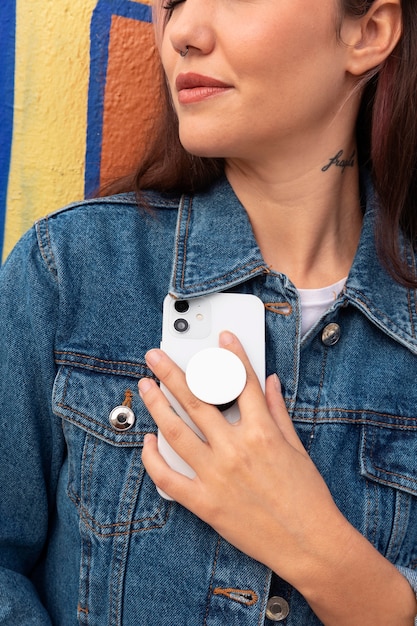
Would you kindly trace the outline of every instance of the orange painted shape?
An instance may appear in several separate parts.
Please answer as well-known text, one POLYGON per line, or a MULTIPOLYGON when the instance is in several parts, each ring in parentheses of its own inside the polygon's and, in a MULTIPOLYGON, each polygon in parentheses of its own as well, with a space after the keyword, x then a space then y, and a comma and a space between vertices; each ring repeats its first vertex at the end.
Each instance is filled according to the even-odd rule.
POLYGON ((113 16, 110 34, 109 53, 104 103, 101 163, 101 186, 133 172, 140 160, 156 115, 159 109, 160 77, 160 67, 154 40, 153 28, 151 24, 120 16, 113 16))

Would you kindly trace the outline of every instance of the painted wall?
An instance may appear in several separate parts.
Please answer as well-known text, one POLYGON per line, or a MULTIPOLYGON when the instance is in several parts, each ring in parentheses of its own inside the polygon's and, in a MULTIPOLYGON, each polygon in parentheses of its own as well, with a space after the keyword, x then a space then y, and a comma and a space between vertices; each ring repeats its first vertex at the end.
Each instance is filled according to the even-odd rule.
POLYGON ((157 85, 158 68, 152 34, 150 0, 4 0, 0 0, 0 258, 4 258, 17 240, 33 223, 35 219, 68 203, 94 193, 103 183, 130 172, 140 158, 146 135, 158 106, 157 85))

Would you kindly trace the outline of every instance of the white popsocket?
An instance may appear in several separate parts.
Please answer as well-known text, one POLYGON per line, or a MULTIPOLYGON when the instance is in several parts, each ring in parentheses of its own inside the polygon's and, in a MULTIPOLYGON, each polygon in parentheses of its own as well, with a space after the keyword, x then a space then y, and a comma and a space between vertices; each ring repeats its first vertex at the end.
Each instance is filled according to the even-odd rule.
POLYGON ((222 348, 213 347, 205 349, 195 354, 190 360, 186 368, 186 379, 188 386, 193 394, 204 402, 216 405, 225 405, 236 400, 243 390, 246 383, 246 372, 243 363, 234 353, 222 348))

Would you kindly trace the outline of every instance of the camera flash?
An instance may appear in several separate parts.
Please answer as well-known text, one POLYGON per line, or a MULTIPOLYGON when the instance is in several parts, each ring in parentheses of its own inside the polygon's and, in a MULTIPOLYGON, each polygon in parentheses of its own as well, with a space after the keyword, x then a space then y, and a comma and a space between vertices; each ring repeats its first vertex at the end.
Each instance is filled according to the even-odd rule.
POLYGON ((204 317, 203 314, 199 313, 196 316, 197 321, 202 321, 204 317))

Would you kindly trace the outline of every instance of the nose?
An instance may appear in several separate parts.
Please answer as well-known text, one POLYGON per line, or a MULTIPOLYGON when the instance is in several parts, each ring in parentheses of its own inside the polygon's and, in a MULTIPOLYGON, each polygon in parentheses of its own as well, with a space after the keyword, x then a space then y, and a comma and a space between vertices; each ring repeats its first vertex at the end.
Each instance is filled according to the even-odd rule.
POLYGON ((168 37, 173 48, 178 52, 185 56, 184 52, 189 55, 196 53, 209 54, 213 49, 215 45, 214 13, 215 7, 212 0, 185 0, 173 10, 169 20, 166 25, 163 37, 168 37))

